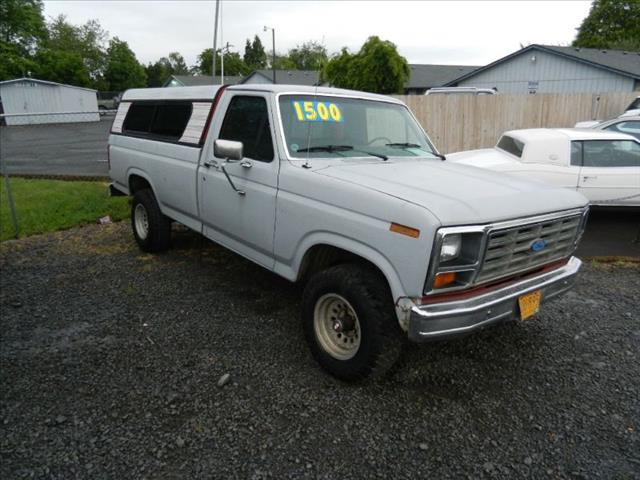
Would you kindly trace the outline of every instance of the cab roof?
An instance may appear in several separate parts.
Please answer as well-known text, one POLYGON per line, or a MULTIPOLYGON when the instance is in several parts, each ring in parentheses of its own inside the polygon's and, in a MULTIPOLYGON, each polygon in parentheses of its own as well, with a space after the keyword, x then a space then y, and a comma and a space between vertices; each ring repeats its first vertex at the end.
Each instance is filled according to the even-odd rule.
MULTIPOLYGON (((245 85, 235 85, 226 87, 228 91, 243 91, 266 92, 280 94, 331 95, 349 96, 401 104, 402 102, 392 97, 353 90, 340 89, 327 87, 320 87, 278 84, 247 84, 245 85)), ((123 94, 122 101, 143 100, 212 100, 222 86, 216 85, 205 85, 207 86, 152 88, 132 89, 128 90, 123 94)))

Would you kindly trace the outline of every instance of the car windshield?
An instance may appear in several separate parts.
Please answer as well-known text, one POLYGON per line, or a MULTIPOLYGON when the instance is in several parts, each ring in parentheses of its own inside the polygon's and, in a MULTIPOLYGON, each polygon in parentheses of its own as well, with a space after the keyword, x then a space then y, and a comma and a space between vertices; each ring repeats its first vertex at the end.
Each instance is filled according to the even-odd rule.
POLYGON ((287 150, 292 158, 317 158, 368 157, 379 158, 383 161, 390 157, 428 157, 437 158, 436 152, 406 107, 400 104, 344 97, 304 95, 282 95, 279 100, 281 117, 287 150))
POLYGON ((627 107, 626 111, 630 110, 639 109, 640 109, 640 97, 638 97, 627 107))

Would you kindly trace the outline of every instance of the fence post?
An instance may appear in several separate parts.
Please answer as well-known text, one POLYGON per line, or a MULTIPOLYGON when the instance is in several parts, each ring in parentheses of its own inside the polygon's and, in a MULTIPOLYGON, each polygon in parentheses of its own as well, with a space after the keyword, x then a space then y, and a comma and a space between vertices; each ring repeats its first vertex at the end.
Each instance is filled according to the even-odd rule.
POLYGON ((15 205, 10 185, 9 175, 5 171, 4 175, 5 185, 7 192, 8 202, 15 234, 15 239, 19 238, 19 228, 15 205))
MULTIPOLYGON (((6 170, 4 163, 4 156, 0 150, 0 172, 4 177, 5 185, 7 192, 7 198, 16 240, 19 236, 19 227, 17 215, 15 207, 15 203, 13 197, 11 189, 9 176, 6 170)), ((0 125, 5 118, 4 115, 0 115, 0 125)), ((6 128, 6 125, 1 127, 6 128)))

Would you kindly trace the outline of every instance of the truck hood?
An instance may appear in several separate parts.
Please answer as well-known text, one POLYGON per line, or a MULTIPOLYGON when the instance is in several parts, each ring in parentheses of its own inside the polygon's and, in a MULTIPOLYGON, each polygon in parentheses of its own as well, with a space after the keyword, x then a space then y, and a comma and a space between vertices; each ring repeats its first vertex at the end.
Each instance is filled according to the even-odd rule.
POLYGON ((525 180, 497 172, 440 160, 408 160, 404 160, 375 163, 351 163, 333 164, 315 171, 316 173, 377 191, 404 201, 418 205, 430 211, 445 226, 486 223, 529 216, 579 207, 587 204, 586 198, 574 191, 525 180))

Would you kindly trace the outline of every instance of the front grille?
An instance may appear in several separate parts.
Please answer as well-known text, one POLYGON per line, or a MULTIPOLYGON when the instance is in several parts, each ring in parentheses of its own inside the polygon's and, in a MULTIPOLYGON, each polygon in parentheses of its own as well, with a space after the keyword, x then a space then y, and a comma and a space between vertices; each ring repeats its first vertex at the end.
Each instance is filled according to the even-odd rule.
POLYGON ((477 275, 475 283, 481 283, 500 278, 513 274, 530 270, 548 263, 567 257, 573 252, 575 241, 581 222, 581 214, 567 217, 489 231, 484 259, 477 275), (544 248, 538 251, 534 251, 531 246, 539 239, 544 240, 544 248))

